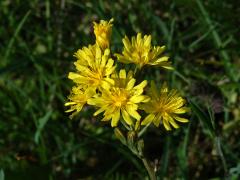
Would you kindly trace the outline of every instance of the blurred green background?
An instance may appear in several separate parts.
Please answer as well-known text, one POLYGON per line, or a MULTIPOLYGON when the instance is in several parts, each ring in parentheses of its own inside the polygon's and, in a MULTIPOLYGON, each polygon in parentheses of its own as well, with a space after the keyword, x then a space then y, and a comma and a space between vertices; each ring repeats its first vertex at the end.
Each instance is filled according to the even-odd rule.
POLYGON ((74 69, 73 64, 74 60, 73 53, 83 46, 95 43, 91 22, 103 19, 108 20, 113 17, 114 23, 112 38, 112 50, 120 52, 122 47, 121 39, 125 35, 131 36, 139 32, 153 35, 153 45, 166 45, 168 54, 176 70, 171 72, 158 68, 146 69, 146 78, 167 81, 171 87, 176 88, 186 97, 192 110, 189 123, 174 131, 168 132, 162 128, 157 129, 151 128, 145 136, 147 157, 158 165, 158 177, 168 179, 240 179, 240 173, 240 122, 240 31, 239 27, 240 2, 235 0, 160 0, 130 0, 108 1, 87 0, 83 1, 71 0, 0 0, 0 6, 0 179, 10 180, 81 179, 147 179, 147 174, 140 160, 133 155, 114 137, 112 128, 108 125, 100 123, 98 118, 92 118, 93 109, 86 109, 77 116, 74 120, 70 120, 65 112, 64 104, 73 84, 67 77, 68 72, 74 69))

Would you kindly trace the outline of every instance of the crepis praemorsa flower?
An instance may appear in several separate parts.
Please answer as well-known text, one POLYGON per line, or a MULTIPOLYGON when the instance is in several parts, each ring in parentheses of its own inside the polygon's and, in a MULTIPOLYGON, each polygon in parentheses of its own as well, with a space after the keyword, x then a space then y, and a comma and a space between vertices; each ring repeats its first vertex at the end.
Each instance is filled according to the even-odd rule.
POLYGON ((68 76, 75 84, 65 106, 70 107, 66 112, 70 112, 72 117, 81 111, 84 105, 89 105, 98 108, 94 115, 95 116, 103 113, 102 121, 111 121, 111 127, 119 126, 119 122, 133 129, 138 130, 142 127, 152 123, 157 127, 162 123, 166 130, 179 127, 176 121, 184 123, 189 121, 185 118, 178 115, 183 114, 190 110, 186 106, 186 101, 181 96, 177 90, 170 90, 165 83, 158 89, 153 81, 149 87, 147 80, 143 79, 136 84, 136 70, 141 71, 143 66, 156 66, 168 69, 174 69, 169 61, 169 57, 163 54, 166 46, 151 46, 151 35, 143 35, 139 33, 131 38, 131 42, 126 35, 122 40, 124 45, 122 53, 115 53, 113 57, 110 48, 111 37, 112 33, 113 19, 109 21, 102 20, 98 23, 94 22, 94 32, 96 39, 95 44, 79 49, 74 55, 76 58, 75 64, 76 72, 70 72, 68 76), (117 63, 130 64, 135 64, 135 71, 123 69, 118 71, 117 63))

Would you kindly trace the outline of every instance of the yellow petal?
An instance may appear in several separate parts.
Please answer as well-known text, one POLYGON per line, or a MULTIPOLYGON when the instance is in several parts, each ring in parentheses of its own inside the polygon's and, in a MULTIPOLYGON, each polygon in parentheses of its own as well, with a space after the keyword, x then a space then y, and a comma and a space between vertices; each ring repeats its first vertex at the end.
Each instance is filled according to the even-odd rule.
MULTIPOLYGON (((109 105, 108 108, 107 107, 104 113, 104 117, 106 115, 113 116, 114 113, 118 111, 119 108, 115 106, 109 105)), ((101 105, 103 106, 106 104, 101 105)))
POLYGON ((160 113, 158 114, 157 114, 153 121, 154 125, 157 127, 159 127, 159 125, 161 121, 162 117, 160 113))
POLYGON ((159 47, 161 46, 157 46, 153 49, 156 51, 156 56, 160 55, 166 48, 166 46, 163 46, 159 47))
POLYGON ((65 111, 66 113, 71 112, 76 110, 74 109, 70 109, 65 111))
POLYGON ((140 96, 132 96, 130 99, 130 101, 134 103, 138 103, 142 102, 146 100, 146 96, 142 95, 138 95, 140 96))
POLYGON ((104 116, 104 118, 100 121, 107 121, 111 120, 112 117, 109 115, 108 115, 104 116))
POLYGON ((111 84, 106 81, 102 81, 101 83, 101 87, 105 89, 106 90, 110 89, 111 85, 111 84))
POLYGON ((134 107, 130 105, 127 105, 126 107, 126 111, 134 118, 137 120, 140 120, 141 118, 141 117, 134 107))
POLYGON ((127 79, 132 79, 134 75, 133 71, 131 69, 129 72, 128 70, 127 79))
POLYGON ((188 119, 177 116, 173 116, 173 118, 180 122, 185 123, 190 121, 188 119))
POLYGON ((96 57, 95 55, 97 64, 101 65, 100 64, 100 61, 102 56, 102 52, 100 48, 98 46, 96 49, 96 57))
POLYGON ((105 78, 103 79, 109 83, 109 84, 114 85, 114 83, 115 83, 113 79, 109 78, 105 78))
POLYGON ((113 67, 108 67, 104 70, 106 70, 105 75, 106 76, 108 76, 112 74, 112 72, 113 74, 116 68, 116 66, 111 66, 113 67))
POLYGON ((173 113, 178 114, 182 114, 190 111, 190 109, 186 107, 182 107, 182 108, 177 109, 173 111, 173 113))
POLYGON ((70 72, 68 76, 68 78, 73 80, 74 79, 81 77, 82 77, 82 76, 76 73, 70 72))
POLYGON ((132 125, 132 123, 133 123, 131 118, 127 112, 127 111, 123 109, 121 110, 123 118, 128 125, 132 125))
POLYGON ((107 59, 108 61, 108 56, 104 55, 103 57, 102 55, 102 59, 101 62, 100 67, 104 68, 106 65, 107 59))
POLYGON ((131 90, 133 88, 136 81, 133 77, 127 84, 126 89, 127 90, 131 90))
POLYGON ((169 102, 170 106, 169 104, 169 109, 171 109, 175 110, 181 107, 185 104, 185 100, 183 98, 179 97, 177 98, 173 97, 170 102, 172 103, 170 104, 169 102))
POLYGON ((170 65, 160 65, 164 68, 170 70, 174 70, 174 68, 170 65))
POLYGON ((81 72, 81 71, 84 72, 89 71, 89 69, 85 66, 77 63, 77 62, 73 63, 75 64, 77 70, 81 72))
POLYGON ((162 57, 156 60, 153 64, 157 64, 161 62, 168 61, 169 57, 165 56, 163 57, 162 57))
POLYGON ((149 115, 145 117, 145 118, 141 123, 141 125, 146 125, 152 122, 155 117, 155 115, 153 114, 149 114, 149 115))
POLYGON ((140 104, 139 107, 142 111, 143 110, 148 113, 154 113, 156 110, 152 103, 150 102, 145 104, 140 104))
POLYGON ((152 99, 148 96, 143 95, 144 97, 145 98, 141 101, 144 103, 148 102, 152 99))
POLYGON ((144 46, 150 46, 151 44, 151 35, 147 36, 146 37, 146 38, 144 42, 144 46))
POLYGON ((96 111, 93 115, 96 116, 106 110, 106 106, 105 106, 103 107, 102 107, 96 111))
POLYGON ((134 89, 143 89, 147 84, 147 80, 142 81, 141 83, 134 87, 134 89))
POLYGON ((144 90, 142 89, 135 89, 135 87, 133 88, 134 90, 134 95, 136 95, 137 96, 142 94, 144 90))
POLYGON ((89 89, 88 87, 84 93, 85 94, 87 99, 91 98, 95 93, 96 95, 96 88, 92 87, 89 87, 89 89))
POLYGON ((180 127, 178 125, 171 116, 167 115, 168 120, 171 125, 176 129, 180 127))
POLYGON ((95 105, 101 107, 104 103, 105 105, 105 101, 103 99, 99 98, 91 98, 87 100, 87 103, 90 105, 95 105))
POLYGON ((136 40, 138 45, 141 41, 141 33, 138 33, 137 35, 137 39, 136 40))
POLYGON ((126 50, 127 51, 131 51, 131 50, 130 47, 131 49, 130 45, 131 47, 130 43, 131 45, 129 38, 126 36, 125 36, 122 41, 124 45, 124 47, 126 50))
POLYGON ((173 130, 172 129, 169 124, 167 119, 163 118, 163 124, 166 130, 171 131, 169 130, 173 130))
POLYGON ((118 109, 112 116, 111 126, 113 127, 117 126, 118 122, 120 118, 120 109, 118 109))
POLYGON ((126 79, 126 73, 125 69, 121 69, 119 75, 120 78, 125 79, 126 79))
POLYGON ((77 103, 75 102, 68 102, 63 105, 68 106, 74 105, 77 103))
POLYGON ((109 56, 110 54, 110 49, 108 47, 106 50, 105 48, 104 55, 105 56, 109 56))
POLYGON ((109 59, 106 65, 106 68, 109 68, 113 66, 114 62, 114 60, 113 59, 109 59))

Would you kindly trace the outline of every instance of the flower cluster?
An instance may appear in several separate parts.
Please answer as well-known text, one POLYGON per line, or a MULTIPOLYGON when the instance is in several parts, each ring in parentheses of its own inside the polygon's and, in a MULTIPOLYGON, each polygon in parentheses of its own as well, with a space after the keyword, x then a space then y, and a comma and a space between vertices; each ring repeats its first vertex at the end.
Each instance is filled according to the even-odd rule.
POLYGON ((169 90, 166 84, 163 84, 159 91, 154 82, 147 88, 148 81, 136 79, 136 72, 141 70, 143 66, 157 66, 169 69, 173 69, 168 56, 162 55, 166 46, 152 46, 151 41, 151 35, 143 35, 139 32, 136 37, 132 37, 131 42, 126 35, 122 40, 124 45, 122 53, 116 53, 112 55, 110 48, 113 18, 109 21, 102 20, 98 23, 94 22, 94 32, 96 39, 95 44, 78 50, 74 55, 77 58, 74 64, 77 71, 69 73, 68 78, 72 80, 75 84, 68 98, 68 102, 64 104, 70 108, 66 111, 71 113, 71 118, 82 110, 83 106, 88 105, 94 106, 98 110, 93 114, 96 116, 103 113, 102 121, 111 121, 111 127, 119 126, 119 122, 131 129, 138 130, 142 127, 152 123, 158 127, 161 123, 168 130, 179 127, 176 121, 181 122, 189 122, 186 118, 178 116, 190 110, 185 106, 186 102, 180 95, 177 90, 169 90), (118 70, 117 65, 119 63, 127 64, 131 63, 136 65, 134 71, 123 69, 118 70))

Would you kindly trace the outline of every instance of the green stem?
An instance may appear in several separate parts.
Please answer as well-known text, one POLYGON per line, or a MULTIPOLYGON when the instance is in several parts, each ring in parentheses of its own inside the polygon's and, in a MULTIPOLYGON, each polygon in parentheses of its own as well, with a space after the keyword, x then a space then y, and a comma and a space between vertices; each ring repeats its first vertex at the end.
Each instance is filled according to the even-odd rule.
POLYGON ((138 134, 138 138, 140 138, 145 132, 151 123, 147 124, 138 134))
POLYGON ((142 157, 141 160, 142 160, 145 167, 146 168, 150 178, 150 180, 157 180, 154 169, 153 169, 149 163, 149 162, 146 158, 142 157))

